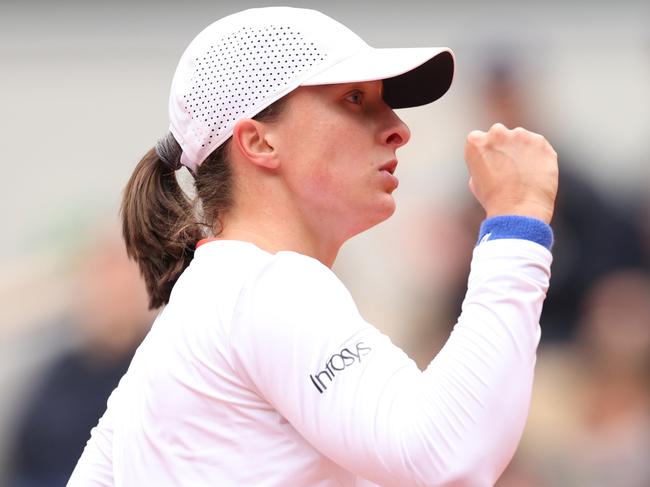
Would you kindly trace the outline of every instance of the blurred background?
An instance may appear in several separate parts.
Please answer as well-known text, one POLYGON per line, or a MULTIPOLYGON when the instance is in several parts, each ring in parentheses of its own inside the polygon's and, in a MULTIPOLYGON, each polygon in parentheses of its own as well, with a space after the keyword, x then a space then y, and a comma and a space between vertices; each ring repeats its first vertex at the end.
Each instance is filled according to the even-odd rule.
MULTIPOLYGON (((416 2, 289 1, 284 4, 317 8, 344 23, 376 47, 451 46, 457 55, 457 73, 450 93, 433 105, 399 112, 412 129, 411 143, 400 151, 398 209, 391 220, 347 243, 334 269, 350 289, 366 319, 387 333, 424 368, 443 344, 459 312, 481 214, 469 194, 463 152, 465 136, 473 128, 487 129, 495 120, 543 133, 559 153, 561 181, 554 227, 556 235, 552 284, 542 317, 543 332, 529 421, 518 454, 499 482, 500 487, 592 486, 647 487, 650 483, 650 80, 650 3, 641 1, 595 2, 416 2)), ((0 241, 0 486, 63 486, 106 402, 153 319, 136 269, 125 257, 119 235, 118 211, 121 192, 136 162, 167 130, 167 95, 176 63, 191 38, 211 21, 245 7, 272 5, 268 2, 38 2, 0 2, 0 133, 3 180, 0 203, 4 237, 0 241)))

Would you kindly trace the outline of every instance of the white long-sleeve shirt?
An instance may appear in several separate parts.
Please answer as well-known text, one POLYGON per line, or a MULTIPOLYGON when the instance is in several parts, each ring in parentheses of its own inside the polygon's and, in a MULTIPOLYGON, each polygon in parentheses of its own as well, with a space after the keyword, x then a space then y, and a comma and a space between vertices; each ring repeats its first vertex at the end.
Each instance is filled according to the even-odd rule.
POLYGON ((107 411, 93 430, 68 486, 356 486, 378 484, 384 486, 488 486, 494 483, 514 453, 527 416, 540 329, 539 318, 550 275, 551 253, 543 246, 525 239, 484 240, 476 247, 461 316, 445 346, 424 372, 384 335, 361 317, 348 291, 331 270, 314 259, 292 252, 267 253, 249 243, 219 240, 202 245, 173 290, 169 304, 161 312, 108 403, 107 411))

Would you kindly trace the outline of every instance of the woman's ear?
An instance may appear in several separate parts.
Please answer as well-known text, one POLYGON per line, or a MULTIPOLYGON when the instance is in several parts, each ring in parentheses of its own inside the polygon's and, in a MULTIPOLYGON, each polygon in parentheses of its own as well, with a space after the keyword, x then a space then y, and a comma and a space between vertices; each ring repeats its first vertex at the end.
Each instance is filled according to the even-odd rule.
POLYGON ((241 154, 248 160, 257 166, 269 169, 275 169, 280 166, 276 151, 269 141, 266 124, 251 119, 242 119, 237 122, 233 129, 233 142, 241 154))

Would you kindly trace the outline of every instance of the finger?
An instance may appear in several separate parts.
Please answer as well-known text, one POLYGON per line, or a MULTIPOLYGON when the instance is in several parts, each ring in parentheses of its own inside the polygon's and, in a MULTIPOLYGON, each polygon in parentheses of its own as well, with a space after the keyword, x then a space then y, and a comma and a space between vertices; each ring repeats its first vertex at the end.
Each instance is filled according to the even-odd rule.
POLYGON ((486 132, 479 130, 473 130, 468 134, 467 138, 467 142, 476 143, 480 143, 486 136, 486 132))
POLYGON ((499 122, 495 122, 491 127, 489 131, 492 132, 507 132, 509 129, 503 124, 499 122))
POLYGON ((478 130, 473 130, 468 134, 464 150, 464 156, 465 160, 469 165, 478 155, 478 147, 482 145, 486 138, 486 133, 482 131, 478 130))

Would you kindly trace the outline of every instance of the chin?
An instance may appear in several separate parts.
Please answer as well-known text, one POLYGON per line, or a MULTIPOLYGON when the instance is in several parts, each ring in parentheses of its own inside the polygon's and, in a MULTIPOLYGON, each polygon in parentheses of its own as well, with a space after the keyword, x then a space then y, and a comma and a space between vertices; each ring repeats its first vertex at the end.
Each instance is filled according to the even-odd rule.
POLYGON ((388 201, 386 202, 385 209, 383 215, 381 219, 378 223, 380 223, 391 217, 395 212, 396 210, 396 203, 393 197, 389 195, 388 201))
POLYGON ((396 209, 396 204, 395 200, 392 195, 392 193, 387 193, 383 199, 382 197, 381 208, 381 214, 380 219, 377 223, 383 222, 384 221, 393 215, 396 209))
POLYGON ((394 199, 388 193, 385 198, 372 208, 369 208, 364 214, 365 218, 355 227, 354 235, 361 233, 383 222, 392 216, 397 208, 394 199))

